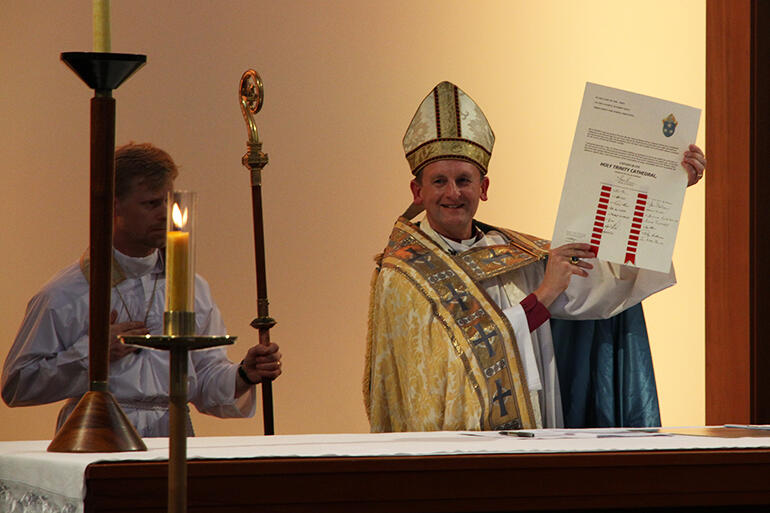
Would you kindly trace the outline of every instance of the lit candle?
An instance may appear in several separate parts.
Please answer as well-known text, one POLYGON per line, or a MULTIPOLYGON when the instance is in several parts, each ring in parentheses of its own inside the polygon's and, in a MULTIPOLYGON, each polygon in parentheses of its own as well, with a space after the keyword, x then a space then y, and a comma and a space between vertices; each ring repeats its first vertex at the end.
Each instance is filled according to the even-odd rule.
POLYGON ((93 52, 111 52, 110 29, 110 5, 109 0, 93 0, 92 7, 93 29, 93 52))
MULTIPOLYGON (((167 232, 166 259, 166 293, 167 297, 166 306, 167 311, 186 312, 194 312, 191 290, 192 286, 191 263, 190 232, 175 230, 167 232)), ((187 220, 187 208, 183 213, 175 202, 172 209, 173 225, 180 229, 185 227, 187 220)))

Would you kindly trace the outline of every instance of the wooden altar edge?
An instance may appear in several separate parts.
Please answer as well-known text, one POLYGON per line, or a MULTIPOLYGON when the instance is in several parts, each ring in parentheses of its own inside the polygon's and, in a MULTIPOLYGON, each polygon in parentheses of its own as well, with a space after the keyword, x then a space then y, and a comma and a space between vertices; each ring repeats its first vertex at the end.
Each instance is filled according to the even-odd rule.
MULTIPOLYGON (((706 450, 530 454, 379 457, 277 458, 234 460, 188 460, 189 512, 342 512, 489 512, 496 511, 597 510, 601 509, 726 506, 757 506, 770 504, 770 450, 742 449, 738 450, 706 450)), ((146 513, 165 512, 167 496, 167 461, 146 462, 94 463, 86 469, 85 513, 111 513, 134 511, 146 513)))

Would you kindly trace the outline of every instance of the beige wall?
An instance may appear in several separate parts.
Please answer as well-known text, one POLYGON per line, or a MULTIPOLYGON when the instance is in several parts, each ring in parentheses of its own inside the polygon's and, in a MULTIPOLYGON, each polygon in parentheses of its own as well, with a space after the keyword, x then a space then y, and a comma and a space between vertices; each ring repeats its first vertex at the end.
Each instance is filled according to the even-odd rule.
MULTIPOLYGON (((584 84, 591 81, 704 108, 705 86, 705 3, 701 0, 581 1, 282 1, 158 2, 154 0, 113 1, 112 8, 113 51, 147 54, 148 65, 117 90, 117 142, 151 141, 171 152, 183 170, 177 186, 200 192, 198 271, 207 277, 230 330, 240 340, 229 352, 238 361, 256 338, 248 324, 255 314, 249 178, 240 163, 247 135, 236 98, 241 72, 254 66, 264 78, 267 99, 257 121, 270 163, 263 174, 270 311, 279 322, 272 335, 283 350, 286 373, 274 386, 278 433, 357 432, 368 430, 360 390, 372 256, 383 247, 393 220, 409 202, 408 170, 399 144, 419 100, 441 79, 455 82, 481 104, 496 132, 497 143, 490 167, 491 200, 479 210, 483 220, 550 238, 584 84)), ((88 103, 92 93, 58 60, 59 52, 91 49, 90 0, 8 2, 0 19, 0 56, 4 72, 0 87, 1 245, 0 354, 7 354, 29 297, 59 268, 77 258, 88 243, 88 103)), ((703 246, 704 191, 702 186, 688 192, 674 258, 680 284, 645 302, 665 425, 701 424, 704 420, 703 246)), ((0 440, 51 438, 58 405, 11 409, 1 405, 0 440)), ((195 415, 198 434, 260 434, 262 420, 218 420, 195 415)), ((703 121, 698 142, 705 140, 703 121)))

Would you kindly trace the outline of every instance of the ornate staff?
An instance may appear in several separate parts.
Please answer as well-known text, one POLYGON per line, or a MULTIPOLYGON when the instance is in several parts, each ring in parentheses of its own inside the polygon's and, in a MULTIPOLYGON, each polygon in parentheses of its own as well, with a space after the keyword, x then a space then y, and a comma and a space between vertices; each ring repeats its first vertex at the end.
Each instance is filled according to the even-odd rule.
MULTIPOLYGON (((255 70, 249 69, 242 75, 239 86, 239 93, 241 108, 248 130, 247 152, 242 159, 242 164, 250 170, 253 214, 253 227, 255 247, 257 302, 257 317, 251 322, 251 326, 259 331, 259 343, 265 345, 270 343, 269 331, 277 322, 269 316, 266 281, 265 248, 263 225, 261 186, 261 173, 268 160, 268 155, 262 152, 262 143, 259 138, 254 116, 261 109, 264 95, 262 79, 255 70)), ((268 380, 262 380, 264 435, 274 435, 272 389, 272 383, 268 380)))

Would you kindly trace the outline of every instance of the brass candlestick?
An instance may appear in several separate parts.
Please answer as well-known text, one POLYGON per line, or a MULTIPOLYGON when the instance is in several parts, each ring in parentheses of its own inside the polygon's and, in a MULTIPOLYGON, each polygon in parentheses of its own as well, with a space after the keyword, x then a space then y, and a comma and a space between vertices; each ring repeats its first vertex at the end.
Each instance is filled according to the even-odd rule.
POLYGON ((229 336, 194 336, 195 312, 164 312, 164 323, 168 332, 179 333, 175 335, 151 336, 127 336, 121 337, 124 343, 137 345, 154 349, 170 351, 169 433, 168 513, 185 513, 187 509, 187 487, 186 444, 188 420, 187 401, 188 359, 189 351, 233 344, 237 337, 229 336), (188 332, 192 328, 192 334, 186 335, 180 333, 188 332))
POLYGON ((195 193, 184 191, 169 192, 168 204, 166 250, 166 294, 163 336, 131 336, 121 337, 123 342, 170 352, 169 415, 169 441, 168 512, 173 513, 184 513, 187 509, 187 488, 186 443, 190 423, 187 408, 188 359, 189 351, 235 343, 235 337, 225 336, 196 336, 195 315, 194 309, 195 301, 195 228, 197 201, 195 193))

